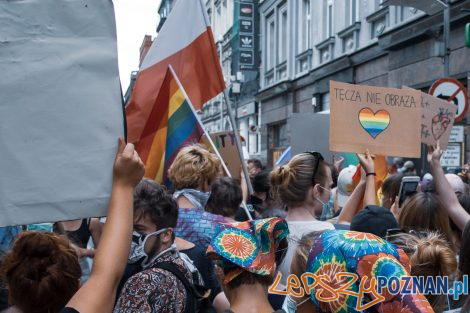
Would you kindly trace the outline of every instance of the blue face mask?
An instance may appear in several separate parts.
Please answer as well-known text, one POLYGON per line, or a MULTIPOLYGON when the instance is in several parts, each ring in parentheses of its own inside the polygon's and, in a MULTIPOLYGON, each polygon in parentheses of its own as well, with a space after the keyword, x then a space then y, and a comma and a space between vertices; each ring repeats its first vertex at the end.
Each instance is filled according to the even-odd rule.
POLYGON ((283 304, 282 309, 283 310, 287 313, 294 313, 296 312, 298 307, 303 304, 309 300, 309 297, 308 297, 299 303, 295 302, 292 298, 291 295, 287 295, 283 304))
POLYGON ((329 190, 321 186, 318 186, 323 189, 329 193, 329 198, 328 202, 324 202, 318 198, 316 198, 322 205, 322 213, 320 217, 316 217, 321 221, 324 221, 329 219, 333 217, 334 215, 333 209, 334 207, 334 200, 333 193, 329 190))

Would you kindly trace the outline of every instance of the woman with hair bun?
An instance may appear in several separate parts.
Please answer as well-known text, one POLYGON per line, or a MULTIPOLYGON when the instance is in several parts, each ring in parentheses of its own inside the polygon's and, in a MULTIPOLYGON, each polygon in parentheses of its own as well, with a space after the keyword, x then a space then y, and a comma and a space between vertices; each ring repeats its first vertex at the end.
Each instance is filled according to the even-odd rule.
POLYGON ((292 259, 297 243, 304 234, 310 232, 330 229, 334 229, 333 224, 318 220, 328 214, 332 208, 332 195, 330 190, 333 183, 331 175, 331 171, 319 152, 297 154, 285 165, 276 168, 271 172, 270 179, 273 190, 280 198, 283 204, 287 206, 288 210, 286 219, 290 234, 288 238, 289 244, 286 256, 280 267, 282 278, 281 282, 285 284, 290 273, 290 267, 292 259))
POLYGON ((22 312, 59 312, 66 304, 79 288, 80 284, 81 270, 77 255, 67 239, 53 233, 25 232, 19 235, 12 250, 5 258, 3 264, 3 271, 9 290, 9 303, 22 312))
MULTIPOLYGON (((429 276, 435 278, 439 276, 442 277, 446 276, 452 279, 457 279, 457 260, 454 252, 449 246, 448 242, 443 236, 436 232, 430 232, 419 236, 413 232, 409 234, 402 233, 386 238, 400 248, 405 251, 409 258, 411 266, 411 276, 424 277, 425 282, 429 276)), ((432 306, 435 312, 439 313, 449 309, 449 303, 446 303, 446 295, 425 295, 432 306)))

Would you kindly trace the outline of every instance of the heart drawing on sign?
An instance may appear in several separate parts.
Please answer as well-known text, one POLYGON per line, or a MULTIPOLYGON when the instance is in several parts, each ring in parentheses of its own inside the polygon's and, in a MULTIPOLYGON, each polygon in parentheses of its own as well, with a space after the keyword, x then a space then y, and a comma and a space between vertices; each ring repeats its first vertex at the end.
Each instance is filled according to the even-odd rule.
POLYGON ((359 111, 359 121, 364 130, 374 139, 381 133, 389 127, 390 123, 390 114, 385 110, 380 110, 374 113, 371 109, 366 107, 359 111))
POLYGON ((447 109, 444 113, 444 109, 440 108, 439 113, 432 118, 432 132, 433 136, 436 141, 440 139, 441 137, 446 131, 451 122, 452 115, 447 109))

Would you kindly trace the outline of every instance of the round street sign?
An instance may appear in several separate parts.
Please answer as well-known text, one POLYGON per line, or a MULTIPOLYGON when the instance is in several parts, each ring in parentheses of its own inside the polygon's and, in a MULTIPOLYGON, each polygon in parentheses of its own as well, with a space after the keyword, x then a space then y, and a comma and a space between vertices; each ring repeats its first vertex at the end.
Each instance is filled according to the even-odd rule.
POLYGON ((455 121, 457 122, 463 119, 468 110, 469 104, 467 91, 466 87, 461 84, 458 80, 451 78, 443 78, 436 81, 431 87, 429 91, 429 94, 438 98, 453 102, 459 107, 456 114, 455 121))

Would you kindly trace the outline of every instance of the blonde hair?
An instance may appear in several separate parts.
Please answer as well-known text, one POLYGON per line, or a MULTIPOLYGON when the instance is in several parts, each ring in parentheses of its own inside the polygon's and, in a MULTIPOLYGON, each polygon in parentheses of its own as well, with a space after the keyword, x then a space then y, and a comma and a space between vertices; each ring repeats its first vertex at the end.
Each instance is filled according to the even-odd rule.
POLYGON ((295 156, 285 165, 274 168, 270 175, 270 182, 273 188, 274 193, 279 196, 283 203, 290 207, 292 207, 303 204, 307 196, 310 187, 314 186, 317 184, 323 185, 327 178, 326 163, 322 160, 318 162, 317 158, 309 153, 303 153, 295 156), (317 163, 318 163, 318 169, 314 169, 317 163), (315 177, 313 177, 315 171, 315 177))
MULTIPOLYGON (((398 247, 404 250, 409 257, 411 266, 411 276, 424 277, 425 282, 427 277, 448 276, 452 278, 456 277, 458 265, 454 252, 444 237, 437 232, 430 232, 423 236, 419 237, 411 234, 401 234, 398 236, 392 236, 391 241, 398 247)), ((442 308, 445 303, 445 296, 435 295, 426 295, 426 297, 436 312, 441 312, 442 308)))
POLYGON ((219 159, 201 145, 197 144, 193 145, 187 146, 180 150, 168 171, 169 177, 175 190, 188 189, 198 189, 207 181, 209 185, 218 177, 221 166, 219 159))

